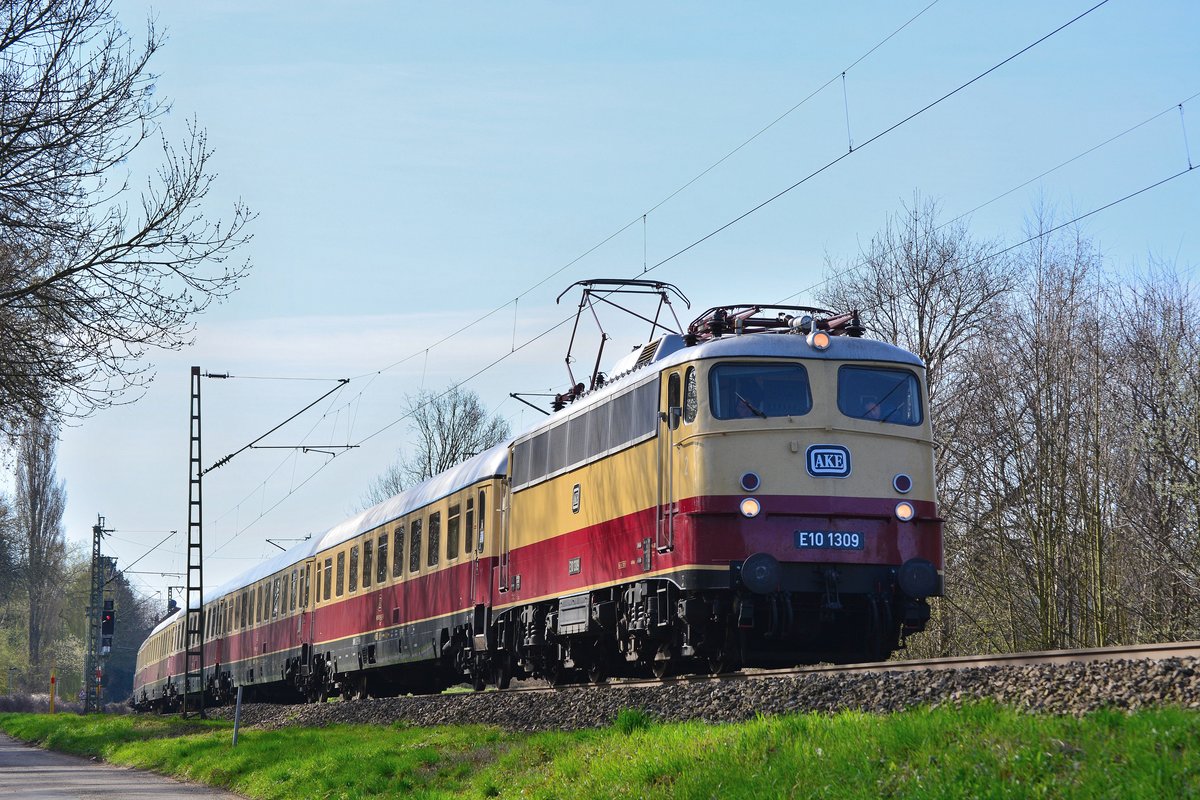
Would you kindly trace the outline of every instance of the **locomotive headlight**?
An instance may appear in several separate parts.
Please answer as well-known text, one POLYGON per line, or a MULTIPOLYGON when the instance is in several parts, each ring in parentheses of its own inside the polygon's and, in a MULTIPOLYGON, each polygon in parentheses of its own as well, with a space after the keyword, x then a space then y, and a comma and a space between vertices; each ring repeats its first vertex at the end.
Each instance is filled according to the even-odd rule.
POLYGON ((750 497, 746 497, 740 503, 740 511, 745 518, 752 518, 757 517, 761 510, 761 504, 757 499, 750 497))
POLYGON ((895 515, 899 520, 904 522, 911 521, 915 515, 915 508, 910 502, 902 501, 895 506, 895 515))
POLYGON ((744 491, 753 492, 760 488, 761 484, 761 479, 756 473, 751 471, 743 474, 740 479, 740 485, 744 491))
POLYGON ((820 351, 826 350, 830 344, 830 335, 824 331, 813 331, 807 337, 807 343, 814 349, 820 351))
POLYGON ((902 473, 897 473, 893 479, 893 487, 898 493, 907 494, 912 488, 912 480, 909 475, 902 473))

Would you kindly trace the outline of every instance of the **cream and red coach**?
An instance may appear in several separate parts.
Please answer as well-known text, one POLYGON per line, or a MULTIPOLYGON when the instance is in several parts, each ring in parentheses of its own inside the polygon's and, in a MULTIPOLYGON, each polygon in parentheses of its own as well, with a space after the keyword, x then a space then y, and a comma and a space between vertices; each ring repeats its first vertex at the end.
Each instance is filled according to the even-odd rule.
MULTIPOLYGON (((692 324, 688 334, 658 337, 622 360, 603 383, 517 438, 357 516, 211 593, 206 608, 206 687, 218 702, 241 684, 262 698, 417 691, 466 680, 478 687, 531 675, 557 681, 625 674, 884 658, 929 619, 928 598, 942 593, 942 534, 935 507, 933 443, 922 362, 908 351, 861 337, 856 318, 760 317, 760 306, 714 308, 692 324)), ((173 702, 182 663, 181 614, 159 626, 140 651, 135 700, 146 705, 173 702)))

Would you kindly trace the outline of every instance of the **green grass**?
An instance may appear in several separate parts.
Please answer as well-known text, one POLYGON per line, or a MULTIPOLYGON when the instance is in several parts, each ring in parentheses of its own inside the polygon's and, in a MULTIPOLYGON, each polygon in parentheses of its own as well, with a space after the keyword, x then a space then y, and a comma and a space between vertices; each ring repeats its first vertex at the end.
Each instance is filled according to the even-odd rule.
POLYGON ((467 797, 592 798, 633 797, 724 798, 1200 798, 1200 712, 1170 709, 1133 714, 1102 712, 1080 718, 1025 715, 985 704, 958 709, 919 710, 884 716, 853 713, 764 718, 738 725, 655 724, 640 710, 624 711, 610 728, 570 733, 514 734, 483 726, 412 727, 358 726, 242 732, 237 749, 231 747, 231 724, 149 718, 0 715, 0 727, 15 736, 65 750, 224 787, 257 798, 467 797))

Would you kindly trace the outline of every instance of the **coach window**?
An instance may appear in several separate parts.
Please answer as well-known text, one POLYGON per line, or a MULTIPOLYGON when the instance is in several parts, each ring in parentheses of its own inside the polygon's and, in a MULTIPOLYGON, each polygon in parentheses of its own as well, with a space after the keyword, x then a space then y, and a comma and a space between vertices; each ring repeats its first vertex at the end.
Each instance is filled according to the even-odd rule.
POLYGON ((291 584, 290 579, 290 574, 285 572, 282 577, 282 587, 280 605, 280 613, 285 616, 289 611, 289 597, 291 584))
POLYGON ((474 532, 474 498, 468 497, 466 501, 465 529, 464 544, 464 554, 471 554, 474 532))
POLYGON ((337 597, 341 597, 344 593, 345 589, 345 577, 346 555, 346 551, 342 551, 337 554, 336 561, 336 568, 335 593, 337 597))
POLYGON ((447 540, 446 551, 448 560, 454 559, 458 557, 460 537, 460 505, 456 505, 450 506, 447 519, 447 540))
POLYGON ((256 588, 255 593, 255 622, 258 623, 262 621, 263 613, 264 598, 265 594, 263 585, 259 584, 256 588))
POLYGON ((300 602, 302 608, 307 608, 309 601, 310 575, 310 568, 306 565, 302 571, 303 581, 303 588, 300 602))
POLYGON ((688 367, 685 374, 684 383, 684 391, 682 415, 685 423, 691 423, 695 421, 698 411, 698 395, 696 371, 695 367, 688 367))
POLYGON ((804 415, 810 411, 812 406, 807 373, 803 365, 792 363, 720 363, 711 368, 709 375, 709 401, 713 416, 718 419, 761 418, 804 415))
POLYGON ((360 548, 357 544, 350 548, 349 571, 349 592, 355 592, 358 587, 358 569, 360 561, 360 548))
POLYGON ((478 495, 479 523, 477 542, 478 552, 482 553, 484 549, 486 518, 486 494, 484 490, 481 490, 478 495))
POLYGON ((331 599, 331 592, 333 572, 332 567, 332 558, 325 558, 324 567, 325 572, 324 577, 324 600, 327 601, 331 599))
POLYGON ((427 566, 433 567, 439 563, 440 555, 441 512, 434 512, 429 516, 428 525, 428 543, 427 566))
POLYGON ((376 582, 380 584, 384 583, 387 577, 388 563, 388 537, 386 531, 377 538, 377 561, 376 582))
POLYGON ((841 366, 838 373, 838 408, 847 417, 897 424, 916 426, 922 422, 920 395, 916 375, 908 370, 858 366, 841 366))
POLYGON ((409 545, 409 572, 418 572, 420 565, 420 561, 422 538, 422 521, 419 519, 413 519, 411 527, 411 533, 409 545))
POLYGON ((293 570, 291 574, 291 592, 289 596, 289 611, 296 611, 297 601, 297 597, 299 589, 298 580, 298 574, 297 570, 293 570))
POLYGON ((324 599, 322 592, 322 582, 324 571, 324 563, 318 560, 317 565, 317 573, 316 577, 317 591, 317 601, 319 602, 324 599))
POLYGON ((272 617, 277 617, 280 612, 281 586, 281 578, 275 578, 273 584, 272 617))
POLYGON ((363 545, 363 558, 362 585, 364 589, 370 588, 374 570, 373 555, 373 540, 367 539, 363 545))
POLYGON ((403 566, 405 531, 405 526, 402 524, 397 524, 393 531, 393 538, 392 547, 393 551, 392 578, 399 578, 402 576, 403 566))

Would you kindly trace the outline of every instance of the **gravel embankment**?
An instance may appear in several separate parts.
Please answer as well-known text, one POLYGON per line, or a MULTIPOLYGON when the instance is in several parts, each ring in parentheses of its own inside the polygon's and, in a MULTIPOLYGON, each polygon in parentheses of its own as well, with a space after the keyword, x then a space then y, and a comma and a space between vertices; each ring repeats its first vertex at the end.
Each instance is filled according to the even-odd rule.
MULTIPOLYGON (((830 713, 846 710, 885 713, 923 705, 936 706, 986 699, 1027 711, 1076 715, 1106 707, 1131 710, 1164 706, 1200 709, 1200 660, 1192 659, 1136 660, 1063 665, 984 667, 945 671, 861 673, 665 684, 651 687, 570 687, 551 692, 486 693, 404 697, 311 705, 246 704, 242 710, 242 725, 274 729, 290 725, 319 726, 340 723, 406 724, 415 725, 482 723, 519 731, 568 730, 609 725, 623 709, 640 709, 655 719, 666 721, 700 720, 729 723, 766 715, 800 712, 830 713)), ((233 707, 209 710, 210 716, 233 719, 233 707)))

